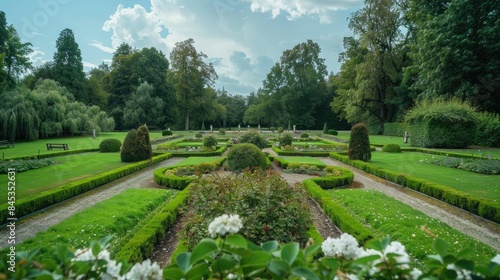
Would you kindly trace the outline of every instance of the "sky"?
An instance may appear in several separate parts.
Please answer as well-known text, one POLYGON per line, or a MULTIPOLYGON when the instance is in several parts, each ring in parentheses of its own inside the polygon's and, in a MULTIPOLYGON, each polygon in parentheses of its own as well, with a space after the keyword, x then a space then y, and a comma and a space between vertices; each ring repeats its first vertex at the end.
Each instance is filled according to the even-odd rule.
POLYGON ((37 66, 52 59, 56 50, 55 43, 61 31, 66 28, 72 29, 81 52, 85 72, 104 62, 110 64, 114 50, 124 41, 138 49, 146 47, 154 47, 164 53, 168 60, 175 43, 194 38, 196 50, 205 54, 213 65, 219 77, 214 86, 217 90, 223 88, 231 95, 247 95, 261 87, 263 81, 273 65, 279 61, 283 52, 309 39, 317 43, 321 49, 320 57, 324 58, 328 71, 335 73, 339 71, 338 55, 343 51, 343 38, 353 34, 348 27, 348 17, 363 6, 363 0, 133 0, 0 0, 0 9, 6 13, 7 22, 15 27, 23 42, 32 42, 34 52, 30 55, 33 65, 37 66))

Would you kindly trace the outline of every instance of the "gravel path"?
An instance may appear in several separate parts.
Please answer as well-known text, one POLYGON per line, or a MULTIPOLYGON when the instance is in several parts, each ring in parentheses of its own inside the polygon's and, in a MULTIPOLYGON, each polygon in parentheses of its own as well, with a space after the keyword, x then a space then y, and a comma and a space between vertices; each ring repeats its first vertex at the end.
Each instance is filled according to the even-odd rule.
POLYGON ((320 158, 325 164, 333 166, 339 166, 347 168, 354 172, 354 181, 357 186, 372 190, 377 190, 406 204, 437 220, 444 222, 453 228, 490 246, 495 250, 500 251, 500 225, 482 218, 478 216, 423 194, 379 178, 370 174, 364 172, 330 158, 320 158))
MULTIPOLYGON (((156 164, 98 188, 78 196, 70 199, 51 207, 16 221, 16 243, 20 243, 27 239, 36 235, 36 233, 47 230, 50 227, 57 224, 78 212, 90 207, 99 202, 103 201, 116 195, 127 189, 134 188, 143 188, 156 186, 153 177, 154 170, 161 167, 172 165, 184 159, 185 158, 172 158, 156 164)), ((8 229, 5 227, 0 230, 0 249, 7 246, 8 229)))

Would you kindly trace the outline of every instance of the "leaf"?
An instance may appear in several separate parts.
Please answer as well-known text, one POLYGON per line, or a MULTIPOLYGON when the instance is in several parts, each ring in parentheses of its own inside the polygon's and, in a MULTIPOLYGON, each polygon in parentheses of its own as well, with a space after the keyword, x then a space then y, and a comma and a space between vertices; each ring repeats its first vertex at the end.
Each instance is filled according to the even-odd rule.
POLYGON ((442 257, 446 255, 448 251, 448 243, 442 239, 438 238, 434 240, 433 247, 436 252, 442 257))
POLYGON ((233 271, 237 264, 236 260, 232 257, 228 255, 224 255, 218 259, 214 261, 211 267, 214 272, 220 271, 223 273, 227 271, 233 271))
POLYGON ((279 246, 278 242, 273 240, 274 241, 269 241, 265 243, 261 246, 264 251, 269 252, 275 251, 279 246))
POLYGON ((167 280, 179 280, 183 278, 184 278, 184 274, 182 270, 178 267, 173 266, 169 266, 163 269, 163 278, 167 280))
POLYGON ((195 265, 187 272, 186 277, 187 280, 194 279, 201 279, 205 278, 203 276, 207 275, 209 270, 208 264, 205 262, 201 262, 195 265))
POLYGON ((190 266, 191 253, 187 252, 181 252, 176 258, 176 263, 183 272, 184 273, 186 273, 190 266))
POLYGON ((306 258, 310 255, 315 255, 321 246, 321 243, 316 243, 309 246, 304 249, 304 255, 306 258))
POLYGON ((231 234, 233 235, 228 235, 225 240, 225 244, 228 245, 233 246, 231 247, 247 248, 247 244, 246 239, 242 236, 238 234, 231 234))
POLYGON ((300 267, 292 270, 292 274, 302 278, 302 279, 315 280, 320 280, 320 278, 311 270, 305 267, 300 267))
POLYGON ((218 247, 216 243, 213 239, 202 239, 193 250, 191 254, 191 264, 193 264, 199 261, 199 260, 207 258, 208 256, 217 251, 218 251, 218 247))
POLYGON ((296 258, 299 252, 300 248, 298 243, 296 242, 292 243, 289 243, 285 245, 281 251, 281 258, 288 262, 289 265, 292 265, 296 258))
POLYGON ((273 260, 269 262, 267 268, 268 266, 269 271, 270 271, 276 275, 283 278, 285 276, 290 273, 290 266, 286 261, 282 260, 273 260))

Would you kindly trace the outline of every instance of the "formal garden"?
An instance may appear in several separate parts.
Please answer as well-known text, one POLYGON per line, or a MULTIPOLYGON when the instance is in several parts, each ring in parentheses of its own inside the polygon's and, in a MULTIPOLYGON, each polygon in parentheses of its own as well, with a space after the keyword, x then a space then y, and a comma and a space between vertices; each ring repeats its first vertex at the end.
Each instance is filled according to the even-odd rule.
POLYGON ((95 137, 73 137, 25 142, 0 150, 2 154, 0 183, 7 186, 15 173, 16 204, 10 202, 6 193, 2 193, 0 208, 1 223, 10 224, 14 215, 21 222, 46 210, 57 209, 58 204, 88 192, 95 192, 115 181, 127 180, 129 175, 147 168, 154 185, 125 190, 11 246, 3 245, 1 271, 10 278, 55 279, 56 275, 78 278, 136 279, 134 275, 144 275, 150 279, 255 278, 270 279, 295 278, 316 279, 358 277, 419 279, 423 277, 453 278, 470 275, 490 279, 500 276, 499 244, 486 244, 379 191, 354 187, 354 168, 442 201, 488 220, 497 231, 500 220, 500 151, 493 148, 433 149, 410 146, 401 136, 368 135, 367 127, 355 125, 351 132, 343 131, 263 131, 150 132, 144 125, 127 133, 115 132, 103 133, 95 137), (172 245, 169 263, 164 268, 149 260, 156 246, 176 223, 181 223, 180 241, 172 245), (311 218, 306 197, 313 198, 336 227, 344 233, 339 236, 321 236, 311 218), (46 142, 68 144, 69 150, 43 150, 46 142), (308 176, 299 184, 288 183, 281 174, 308 176), (174 158, 181 160, 157 167, 174 158), (15 273, 7 269, 14 263, 15 273), (13 247, 18 255, 10 257, 13 247))

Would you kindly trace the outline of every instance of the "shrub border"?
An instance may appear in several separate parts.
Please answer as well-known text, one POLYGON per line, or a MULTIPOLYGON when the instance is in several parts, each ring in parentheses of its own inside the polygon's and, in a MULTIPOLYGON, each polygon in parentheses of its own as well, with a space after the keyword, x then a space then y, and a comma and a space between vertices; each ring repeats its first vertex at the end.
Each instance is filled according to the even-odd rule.
MULTIPOLYGON (((101 186, 105 184, 133 173, 144 168, 172 157, 172 154, 162 154, 154 156, 151 160, 146 160, 130 164, 80 180, 62 185, 56 188, 44 191, 29 198, 23 198, 16 200, 15 211, 18 218, 28 215, 37 211, 53 205, 101 186)), ((8 208, 9 204, 0 206, 0 224, 6 223, 8 218, 10 217, 8 208)))
POLYGON ((357 160, 352 161, 346 156, 331 152, 330 157, 337 160, 371 174, 400 185, 409 188, 447 203, 489 220, 500 223, 500 206, 491 201, 486 200, 452 188, 419 178, 406 175, 390 170, 380 168, 372 164, 357 160))
POLYGON ((306 152, 288 151, 284 151, 278 147, 274 146, 273 145, 272 149, 274 152, 281 156, 302 156, 321 157, 328 157, 331 152, 306 152))
POLYGON ((69 150, 63 151, 50 153, 33 155, 27 156, 20 156, 9 158, 4 159, 0 161, 19 160, 34 159, 38 159, 54 157, 67 155, 91 152, 99 152, 99 148, 93 148, 89 149, 69 150))

